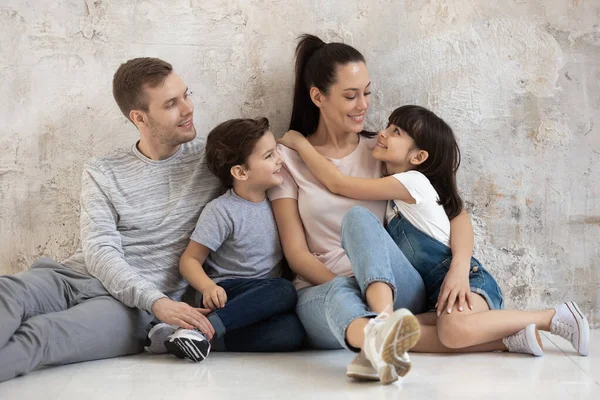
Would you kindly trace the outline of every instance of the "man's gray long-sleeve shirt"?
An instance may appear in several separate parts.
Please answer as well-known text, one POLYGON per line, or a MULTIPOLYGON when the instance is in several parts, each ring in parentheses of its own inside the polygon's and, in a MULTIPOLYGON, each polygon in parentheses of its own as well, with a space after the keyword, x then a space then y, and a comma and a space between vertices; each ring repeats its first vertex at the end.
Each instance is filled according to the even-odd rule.
POLYGON ((85 166, 82 177, 80 229, 81 233, 81 247, 74 255, 62 264, 75 270, 94 276, 101 281, 111 295, 126 305, 150 311, 154 301, 166 296, 179 301, 187 284, 178 271, 179 259, 186 247, 197 220, 204 206, 221 192, 219 181, 207 168, 204 152, 205 138, 197 138, 191 142, 183 144, 175 154, 166 160, 153 161, 141 154, 135 145, 128 151, 122 151, 93 160, 85 166))

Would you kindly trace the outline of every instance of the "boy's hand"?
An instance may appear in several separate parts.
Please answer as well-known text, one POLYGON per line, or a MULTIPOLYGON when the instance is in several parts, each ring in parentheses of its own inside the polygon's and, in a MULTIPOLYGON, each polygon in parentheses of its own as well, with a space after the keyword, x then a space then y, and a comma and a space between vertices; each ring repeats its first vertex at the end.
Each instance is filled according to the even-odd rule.
POLYGON ((289 130, 291 131, 286 132, 282 138, 280 138, 278 142, 291 149, 297 151, 299 146, 308 141, 302 134, 293 130, 289 130))
POLYGON ((452 268, 451 266, 444 280, 440 289, 440 294, 436 305, 438 318, 442 312, 452 313, 451 312, 457 302, 458 311, 463 311, 465 302, 471 310, 473 309, 471 299, 471 294, 469 278, 469 273, 470 269, 464 268, 452 268))
POLYGON ((215 284, 214 284, 206 288, 201 291, 203 295, 203 306, 213 310, 224 307, 227 300, 227 296, 225 290, 221 287, 215 284))

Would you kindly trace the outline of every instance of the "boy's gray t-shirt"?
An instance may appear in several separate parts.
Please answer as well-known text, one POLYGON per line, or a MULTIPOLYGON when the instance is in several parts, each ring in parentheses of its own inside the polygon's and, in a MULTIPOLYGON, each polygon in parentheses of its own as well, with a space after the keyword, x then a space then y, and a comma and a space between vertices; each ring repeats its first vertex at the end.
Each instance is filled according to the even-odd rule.
POLYGON ((239 197, 231 188, 226 193, 207 204, 199 218, 191 238, 194 241, 208 247, 211 251, 204 264, 205 271, 212 280, 217 282, 233 278, 264 278, 281 276, 281 261, 283 256, 278 233, 270 202, 266 199, 258 204, 239 197))

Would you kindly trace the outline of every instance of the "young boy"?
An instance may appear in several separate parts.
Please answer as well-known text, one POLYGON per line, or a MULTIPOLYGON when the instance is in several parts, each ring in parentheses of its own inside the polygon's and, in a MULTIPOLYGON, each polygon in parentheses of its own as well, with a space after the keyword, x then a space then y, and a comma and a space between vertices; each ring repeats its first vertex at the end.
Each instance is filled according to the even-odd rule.
MULTIPOLYGON (((227 192, 208 204, 201 214, 186 250, 180 260, 180 273, 197 291, 195 305, 212 310, 207 316, 213 329, 203 333, 212 336, 213 348, 234 351, 290 351, 299 349, 305 332, 294 312, 297 296, 292 284, 281 277, 282 250, 270 203, 264 194, 267 189, 281 184, 282 159, 276 149, 276 142, 266 118, 254 119, 237 119, 226 121, 212 130, 207 138, 206 153, 208 167, 221 181, 227 192)), ((199 362, 207 356, 211 348, 210 342, 201 332, 179 328, 163 342, 168 350, 177 356, 199 362)))

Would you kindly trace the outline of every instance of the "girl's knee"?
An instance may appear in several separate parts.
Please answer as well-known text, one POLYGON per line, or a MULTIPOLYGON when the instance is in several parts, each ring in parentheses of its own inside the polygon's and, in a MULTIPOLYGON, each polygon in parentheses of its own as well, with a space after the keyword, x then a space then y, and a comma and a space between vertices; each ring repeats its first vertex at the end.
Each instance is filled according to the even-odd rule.
POLYGON ((438 319, 437 326, 438 337, 440 341, 445 347, 453 349, 466 347, 468 345, 470 338, 470 330, 466 324, 458 318, 452 318, 449 316, 445 317, 441 317, 445 320, 438 319))

